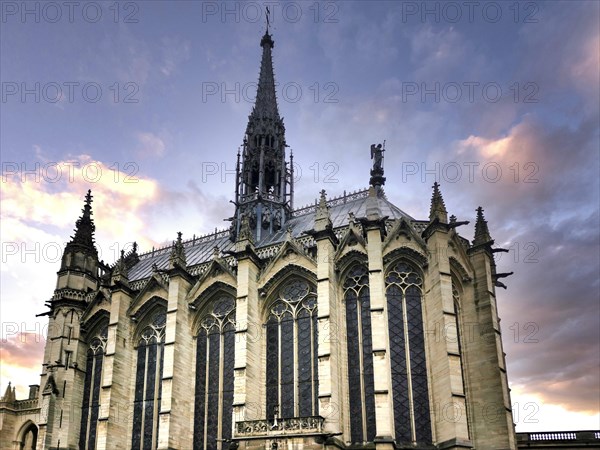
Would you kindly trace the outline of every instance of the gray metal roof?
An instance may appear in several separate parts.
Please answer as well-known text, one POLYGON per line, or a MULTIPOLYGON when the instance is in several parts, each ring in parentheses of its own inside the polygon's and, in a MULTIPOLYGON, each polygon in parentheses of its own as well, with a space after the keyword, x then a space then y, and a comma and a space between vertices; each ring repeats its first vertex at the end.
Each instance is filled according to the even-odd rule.
MULTIPOLYGON (((208 235, 188 240, 183 242, 188 267, 193 267, 212 260, 214 248, 218 247, 222 253, 233 249, 234 244, 230 239, 228 229, 208 235)), ((317 207, 316 203, 293 211, 291 219, 286 222, 284 228, 273 234, 264 237, 257 243, 256 247, 259 254, 264 253, 270 253, 268 247, 274 247, 281 243, 285 240, 287 227, 290 227, 293 238, 306 238, 304 232, 311 230, 314 226, 314 219, 317 207), (261 252, 260 248, 266 251, 261 252)), ((348 225, 349 213, 353 213, 356 218, 366 217, 366 210, 368 195, 368 190, 362 190, 331 199, 327 203, 330 209, 330 216, 334 229, 344 228, 348 225)), ((131 282, 145 279, 151 276, 154 263, 160 269, 167 269, 172 246, 163 248, 139 255, 139 262, 129 269, 128 277, 131 282)), ((387 216, 389 220, 404 218, 410 223, 415 222, 413 218, 387 200, 384 195, 376 198, 383 218, 387 216)), ((420 231, 419 225, 423 225, 417 222, 414 227, 420 231)))

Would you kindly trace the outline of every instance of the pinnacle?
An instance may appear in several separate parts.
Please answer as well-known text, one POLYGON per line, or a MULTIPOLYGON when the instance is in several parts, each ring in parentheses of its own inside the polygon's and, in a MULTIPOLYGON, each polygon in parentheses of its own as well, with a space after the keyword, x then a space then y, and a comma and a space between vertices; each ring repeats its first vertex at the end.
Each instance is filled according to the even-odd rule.
POLYGON ((480 245, 490 243, 492 239, 489 232, 487 221, 485 220, 483 212, 484 212, 483 207, 479 206, 476 211, 477 211, 477 217, 475 227, 475 237, 474 235, 473 245, 480 245))
POLYGON ((441 192, 439 188, 440 184, 436 181, 433 186, 433 190, 431 202, 429 219, 432 221, 436 219, 440 222, 447 223, 448 219, 447 212, 443 198, 441 192))
POLYGON ((89 189, 85 197, 85 201, 81 216, 76 222, 75 233, 71 241, 68 245, 81 247, 91 252, 96 255, 97 251, 95 247, 94 237, 95 227, 92 217, 93 212, 92 211, 91 205, 93 197, 90 190, 89 189))

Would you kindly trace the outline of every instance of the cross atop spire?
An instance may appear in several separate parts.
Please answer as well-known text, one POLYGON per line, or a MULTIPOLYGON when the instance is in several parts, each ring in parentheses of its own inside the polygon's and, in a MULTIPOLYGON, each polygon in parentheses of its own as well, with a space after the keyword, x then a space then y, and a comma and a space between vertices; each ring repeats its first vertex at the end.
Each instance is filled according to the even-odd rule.
POLYGON ((89 189, 85 197, 85 202, 82 211, 82 215, 76 222, 75 233, 68 245, 72 247, 75 246, 93 254, 97 256, 97 251, 95 247, 94 237, 95 227, 92 217, 93 212, 92 211, 91 205, 93 197, 89 189))
POLYGON ((266 34, 270 33, 269 32, 270 18, 270 10, 268 6, 266 6, 266 25, 267 23, 266 34))

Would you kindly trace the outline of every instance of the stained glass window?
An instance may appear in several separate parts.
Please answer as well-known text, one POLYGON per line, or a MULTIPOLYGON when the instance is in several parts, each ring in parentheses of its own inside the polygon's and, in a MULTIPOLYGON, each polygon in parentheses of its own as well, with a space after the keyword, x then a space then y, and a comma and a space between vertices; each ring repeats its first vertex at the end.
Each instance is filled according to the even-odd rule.
POLYGON ((87 354, 86 369, 82 407, 82 412, 79 448, 83 450, 91 450, 95 449, 96 443, 96 436, 99 408, 99 401, 102 370, 103 363, 106 347, 108 327, 104 326, 90 341, 87 354))
POLYGON ((374 386, 374 380, 372 350, 372 338, 370 308, 369 278, 367 268, 363 265, 357 264, 350 269, 343 285, 346 314, 348 377, 351 443, 373 442, 376 434, 375 417, 374 386))
POLYGON ((153 318, 150 324, 144 328, 138 342, 136 372, 132 442, 132 450, 155 450, 158 440, 158 428, 161 394, 166 316, 164 312, 159 312, 153 318))
POLYGON ((214 302, 210 311, 201 322, 197 338, 196 351, 196 379, 194 429, 194 450, 216 450, 223 447, 222 442, 231 438, 232 428, 232 417, 234 369, 235 334, 235 300, 229 296, 222 296, 214 302))
POLYGON ((419 274, 410 266, 404 262, 397 262, 388 273, 385 280, 389 331, 395 437, 396 443, 400 445, 413 443, 424 444, 431 443, 431 424, 428 391, 428 386, 421 304, 422 288, 422 280, 419 274))
POLYGON ((267 339, 266 358, 267 362, 266 373, 266 391, 267 419, 273 419, 276 415, 281 418, 314 416, 318 414, 317 339, 318 335, 317 316, 317 301, 314 287, 304 280, 296 279, 285 284, 277 293, 277 298, 271 307, 266 326, 267 339))

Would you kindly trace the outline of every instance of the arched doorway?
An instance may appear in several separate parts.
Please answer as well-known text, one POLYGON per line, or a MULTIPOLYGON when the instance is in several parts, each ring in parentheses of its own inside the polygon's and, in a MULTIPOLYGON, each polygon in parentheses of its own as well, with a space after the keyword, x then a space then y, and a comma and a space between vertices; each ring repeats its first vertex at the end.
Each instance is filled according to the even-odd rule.
POLYGON ((31 421, 27 421, 21 428, 17 436, 17 444, 16 449, 21 450, 36 450, 36 445, 38 433, 38 427, 31 421))

